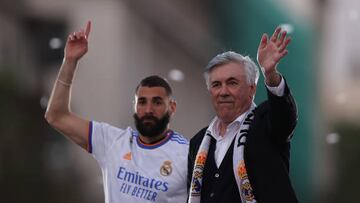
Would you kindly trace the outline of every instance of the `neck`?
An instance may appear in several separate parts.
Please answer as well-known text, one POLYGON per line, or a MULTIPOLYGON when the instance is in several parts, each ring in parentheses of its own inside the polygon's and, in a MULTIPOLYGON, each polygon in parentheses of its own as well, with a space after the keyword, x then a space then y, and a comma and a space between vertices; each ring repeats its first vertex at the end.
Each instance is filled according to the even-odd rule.
POLYGON ((240 116, 248 111, 251 107, 251 104, 253 103, 249 103, 249 105, 245 108, 246 109, 239 112, 241 113, 239 113, 234 117, 230 119, 223 119, 219 118, 220 120, 219 127, 218 125, 219 129, 219 134, 222 138, 224 136, 226 132, 227 126, 235 120, 240 116))
POLYGON ((164 132, 158 135, 151 137, 140 135, 139 138, 142 143, 147 144, 154 144, 162 140, 166 137, 167 133, 169 130, 170 129, 166 129, 164 132))
POLYGON ((230 123, 225 123, 227 122, 220 121, 219 126, 219 134, 222 138, 224 136, 226 131, 227 127, 230 123))

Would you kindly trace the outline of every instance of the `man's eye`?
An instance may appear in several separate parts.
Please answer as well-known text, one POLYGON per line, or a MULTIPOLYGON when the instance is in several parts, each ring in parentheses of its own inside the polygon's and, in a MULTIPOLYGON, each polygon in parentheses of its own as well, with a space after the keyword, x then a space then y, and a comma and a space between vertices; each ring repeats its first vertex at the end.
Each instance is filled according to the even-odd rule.
POLYGON ((238 83, 235 81, 231 81, 227 84, 231 86, 236 86, 238 83))
POLYGON ((213 88, 215 88, 220 87, 220 83, 212 83, 211 86, 213 88))
POLYGON ((138 103, 138 105, 142 105, 146 104, 146 101, 142 100, 140 100, 136 103, 138 103))
POLYGON ((160 101, 154 101, 154 104, 157 105, 161 105, 163 103, 160 101))

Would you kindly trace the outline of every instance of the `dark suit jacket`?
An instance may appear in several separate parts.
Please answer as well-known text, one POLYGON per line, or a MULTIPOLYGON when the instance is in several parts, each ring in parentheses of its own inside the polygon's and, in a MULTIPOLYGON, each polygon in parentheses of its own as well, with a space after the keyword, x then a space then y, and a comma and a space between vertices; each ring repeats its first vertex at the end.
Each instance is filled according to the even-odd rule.
MULTIPOLYGON (((298 202, 293 188, 290 181, 289 174, 290 140, 296 125, 297 119, 297 111, 295 102, 286 84, 284 96, 280 97, 274 95, 268 91, 268 100, 259 105, 255 111, 255 116, 245 143, 244 158, 249 178, 256 200, 261 203, 287 203, 298 202)), ((188 165, 188 189, 190 186, 192 172, 196 155, 202 140, 205 134, 205 127, 191 139, 190 142, 188 165)), ((207 171, 206 165, 204 171, 207 171)), ((237 139, 234 143, 237 144, 237 139)))

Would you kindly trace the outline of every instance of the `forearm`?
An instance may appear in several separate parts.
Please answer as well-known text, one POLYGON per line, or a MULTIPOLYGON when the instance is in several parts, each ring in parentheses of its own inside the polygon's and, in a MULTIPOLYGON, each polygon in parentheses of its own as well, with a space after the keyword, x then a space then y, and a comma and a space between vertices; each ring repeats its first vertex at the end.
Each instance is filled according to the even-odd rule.
POLYGON ((287 141, 291 138, 292 134, 297 122, 297 109, 295 101, 287 85, 285 85, 284 96, 278 96, 274 95, 268 90, 268 95, 270 106, 270 120, 272 128, 273 133, 277 138, 280 142, 287 141))
POLYGON ((73 60, 65 60, 64 60, 54 84, 53 88, 45 116, 47 120, 51 123, 56 120, 63 116, 70 114, 71 110, 70 106, 71 90, 71 84, 73 80, 77 64, 77 61, 73 60))
POLYGON ((71 84, 73 80, 75 72, 78 62, 77 60, 73 59, 64 59, 57 78, 66 83, 71 84))

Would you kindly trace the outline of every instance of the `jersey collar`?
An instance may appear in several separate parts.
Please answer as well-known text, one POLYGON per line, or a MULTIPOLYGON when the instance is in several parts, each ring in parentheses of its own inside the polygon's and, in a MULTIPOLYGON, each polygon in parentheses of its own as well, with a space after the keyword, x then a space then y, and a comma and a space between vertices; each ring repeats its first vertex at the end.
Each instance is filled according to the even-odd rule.
POLYGON ((170 140, 170 139, 174 133, 172 130, 167 130, 165 133, 165 137, 157 142, 152 144, 148 144, 144 143, 140 140, 140 137, 137 131, 136 130, 136 135, 134 132, 134 134, 136 137, 136 142, 139 147, 146 149, 154 149, 159 147, 163 145, 170 140))

